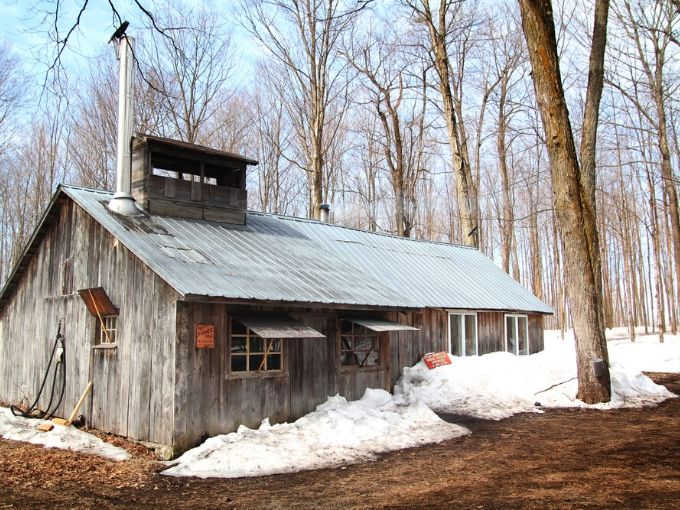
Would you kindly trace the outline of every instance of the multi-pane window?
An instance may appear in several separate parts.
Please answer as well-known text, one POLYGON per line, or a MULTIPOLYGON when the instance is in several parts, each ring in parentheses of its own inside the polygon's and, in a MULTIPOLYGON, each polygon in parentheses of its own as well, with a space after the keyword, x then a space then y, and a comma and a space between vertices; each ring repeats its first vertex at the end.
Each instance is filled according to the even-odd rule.
POLYGON ((506 351, 519 355, 529 355, 528 325, 527 316, 523 315, 505 315, 505 339, 506 351))
POLYGON ((371 367, 380 365, 380 339, 376 334, 365 327, 346 320, 341 320, 340 350, 341 362, 341 366, 346 367, 371 367))
POLYGON ((98 324, 95 344, 100 345, 112 345, 116 343, 117 321, 118 316, 114 315, 104 316, 98 318, 98 324))
POLYGON ((455 356, 470 356, 478 354, 477 316, 475 313, 453 312, 449 314, 450 352, 455 356))
POLYGON ((263 338, 236 320, 232 320, 232 325, 230 349, 230 372, 254 372, 277 371, 282 370, 282 340, 278 338, 263 338))

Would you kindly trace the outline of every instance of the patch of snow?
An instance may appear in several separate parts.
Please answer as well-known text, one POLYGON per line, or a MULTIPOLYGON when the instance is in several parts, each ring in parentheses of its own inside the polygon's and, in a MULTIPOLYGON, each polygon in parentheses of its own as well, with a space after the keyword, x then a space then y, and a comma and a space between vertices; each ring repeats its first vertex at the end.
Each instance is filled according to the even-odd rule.
MULTIPOLYGON (((542 412, 541 407, 588 407, 577 399, 576 365, 573 336, 569 334, 561 341, 558 332, 545 332, 545 351, 529 356, 517 356, 507 353, 497 353, 463 358, 453 357, 453 364, 429 370, 422 361, 413 367, 403 369, 403 375, 395 387, 395 396, 383 390, 367 390, 362 400, 351 402, 340 396, 330 397, 313 412, 292 423, 272 425, 265 419, 258 430, 241 427, 234 433, 213 437, 168 465, 172 466, 163 473, 174 476, 227 477, 255 476, 337 466, 372 459, 379 453, 440 441, 469 433, 465 428, 444 422, 432 410, 497 420, 522 412, 542 412)), ((590 407, 605 409, 654 405, 674 395, 644 375, 642 371, 680 371, 680 337, 667 335, 665 344, 659 344, 655 335, 640 336, 632 344, 624 327, 608 331, 613 397, 611 402, 590 407)))
MULTIPOLYGON (((403 375, 395 387, 395 394, 402 395, 407 402, 423 402, 436 411, 499 420, 521 412, 542 412, 536 403, 540 403, 542 407, 587 407, 585 403, 577 399, 576 362, 573 334, 568 333, 562 341, 558 332, 546 331, 544 351, 528 356, 517 356, 507 353, 493 353, 481 356, 463 357, 452 357, 454 363, 429 371, 422 361, 410 368, 405 368, 403 375)), ((589 407, 607 409, 653 405, 675 396, 664 387, 656 384, 640 372, 645 371, 680 372, 680 337, 667 335, 665 344, 658 344, 658 337, 650 335, 638 337, 635 343, 629 341, 626 328, 616 328, 606 333, 616 340, 608 341, 613 396, 610 402, 589 407)))
POLYGON ((270 425, 268 419, 256 430, 241 426, 236 432, 211 438, 169 464, 173 466, 162 473, 174 476, 219 477, 228 478, 264 475, 338 466, 373 459, 380 453, 441 441, 469 433, 466 428, 444 422, 424 404, 418 402, 409 404, 385 391, 378 389, 367 389, 361 400, 351 402, 340 396, 330 397, 314 411, 292 423, 270 425))
POLYGON ((47 433, 37 430, 38 425, 49 421, 36 419, 29 419, 13 415, 10 409, 0 407, 0 436, 11 440, 28 442, 50 448, 69 449, 80 453, 93 454, 117 461, 126 460, 131 457, 126 450, 107 443, 95 436, 80 430, 72 426, 68 427, 55 424, 53 429, 47 433))

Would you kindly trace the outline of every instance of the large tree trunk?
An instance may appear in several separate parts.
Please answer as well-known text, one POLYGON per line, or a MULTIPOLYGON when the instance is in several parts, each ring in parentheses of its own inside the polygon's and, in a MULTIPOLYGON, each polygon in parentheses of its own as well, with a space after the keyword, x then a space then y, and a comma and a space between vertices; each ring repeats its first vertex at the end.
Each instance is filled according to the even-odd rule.
POLYGON ((594 212, 585 202, 585 192, 563 90, 558 61, 554 23, 550 0, 519 0, 523 29, 528 45, 536 95, 544 127, 552 172, 553 198, 560 234, 563 241, 567 291, 576 340, 577 368, 579 385, 578 398, 588 403, 607 402, 611 395, 607 348, 600 306, 601 284, 598 273, 599 261, 593 261, 600 255, 596 246, 597 234, 594 212), (603 375, 597 378, 591 362, 596 359, 602 359, 604 363, 603 375))

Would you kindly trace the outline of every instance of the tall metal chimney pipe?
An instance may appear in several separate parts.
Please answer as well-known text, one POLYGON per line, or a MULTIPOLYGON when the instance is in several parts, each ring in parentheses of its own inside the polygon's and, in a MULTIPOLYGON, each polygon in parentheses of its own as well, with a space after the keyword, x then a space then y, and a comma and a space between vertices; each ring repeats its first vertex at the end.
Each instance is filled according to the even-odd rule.
POLYGON ((134 199, 131 195, 131 156, 130 149, 133 126, 132 103, 132 95, 134 60, 133 52, 134 38, 121 34, 117 39, 119 50, 119 94, 118 117, 117 161, 116 188, 114 196, 108 205, 109 209, 117 213, 128 216, 140 214, 134 199))

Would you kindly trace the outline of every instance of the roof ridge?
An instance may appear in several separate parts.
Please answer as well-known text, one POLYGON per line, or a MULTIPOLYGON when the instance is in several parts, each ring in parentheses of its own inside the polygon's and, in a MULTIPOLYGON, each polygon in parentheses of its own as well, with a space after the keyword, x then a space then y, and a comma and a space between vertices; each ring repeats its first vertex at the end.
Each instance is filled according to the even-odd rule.
POLYGON ((329 223, 314 219, 301 217, 247 210, 246 214, 255 215, 266 217, 272 217, 287 221, 299 222, 317 224, 329 227, 333 227, 348 230, 405 241, 409 241, 419 243, 426 243, 443 246, 469 249, 479 251, 478 248, 461 244, 424 239, 417 239, 384 232, 376 232, 349 226, 333 223, 329 223))

